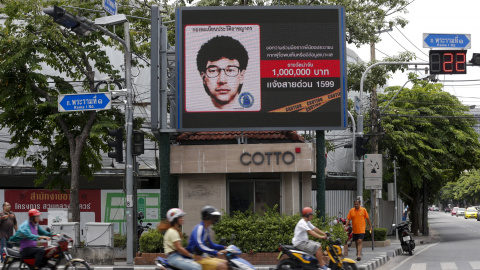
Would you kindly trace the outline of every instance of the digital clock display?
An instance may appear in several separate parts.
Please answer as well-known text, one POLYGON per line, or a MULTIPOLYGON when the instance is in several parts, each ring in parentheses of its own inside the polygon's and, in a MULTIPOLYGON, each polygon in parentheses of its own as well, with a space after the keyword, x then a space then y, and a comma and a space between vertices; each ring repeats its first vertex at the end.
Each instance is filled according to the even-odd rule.
POLYGON ((429 54, 429 65, 431 74, 466 74, 466 50, 431 50, 429 54))

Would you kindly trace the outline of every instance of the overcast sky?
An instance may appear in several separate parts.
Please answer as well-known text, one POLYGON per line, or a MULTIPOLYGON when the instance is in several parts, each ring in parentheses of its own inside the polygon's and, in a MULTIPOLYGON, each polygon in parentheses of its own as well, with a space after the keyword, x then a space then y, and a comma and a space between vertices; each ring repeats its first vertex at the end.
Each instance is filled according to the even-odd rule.
MULTIPOLYGON (((407 50, 416 54, 418 58, 415 62, 428 62, 428 58, 429 48, 423 48, 423 42, 422 37, 424 33, 459 34, 471 34, 471 47, 467 52, 467 62, 471 59, 473 52, 480 53, 480 15, 479 17, 480 0, 415 0, 408 7, 408 13, 397 15, 406 18, 409 22, 405 28, 393 28, 393 32, 382 33, 381 36, 382 41, 376 44, 376 59, 380 60, 384 58, 385 54, 389 56, 396 55, 403 51, 407 50)), ((480 106, 480 66, 476 67, 468 67, 466 75, 437 75, 440 81, 445 80, 445 90, 458 97, 464 104, 480 106)), ((362 46, 359 50, 353 45, 346 45, 352 49, 365 61, 370 61, 370 50, 369 46, 362 46)), ((389 83, 391 86, 396 85, 403 85, 407 80, 407 74, 397 73, 389 83)), ((405 86, 411 88, 410 83, 405 86)))

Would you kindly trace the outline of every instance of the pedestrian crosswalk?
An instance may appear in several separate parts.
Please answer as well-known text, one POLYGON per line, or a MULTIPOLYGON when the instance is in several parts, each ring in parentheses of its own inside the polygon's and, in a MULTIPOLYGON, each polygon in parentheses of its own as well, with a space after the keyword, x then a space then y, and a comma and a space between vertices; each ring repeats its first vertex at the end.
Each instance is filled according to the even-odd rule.
POLYGON ((476 270, 480 270, 480 261, 472 261, 468 262, 441 262, 417 263, 413 263, 410 268, 410 270, 428 270, 432 269, 439 270, 464 270, 469 269, 476 270), (471 266, 468 268, 466 267, 471 266))

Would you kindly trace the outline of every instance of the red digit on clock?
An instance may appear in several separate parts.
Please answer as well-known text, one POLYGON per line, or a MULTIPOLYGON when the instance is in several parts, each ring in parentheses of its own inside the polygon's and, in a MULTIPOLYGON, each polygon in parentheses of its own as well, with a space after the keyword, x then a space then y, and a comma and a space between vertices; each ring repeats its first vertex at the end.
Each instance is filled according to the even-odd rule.
POLYGON ((452 72, 453 70, 453 59, 454 61, 453 54, 451 53, 445 53, 444 55, 443 70, 446 72, 452 72))
POLYGON ((465 53, 457 53, 456 56, 456 70, 459 72, 463 72, 465 71, 465 67, 466 59, 465 53))

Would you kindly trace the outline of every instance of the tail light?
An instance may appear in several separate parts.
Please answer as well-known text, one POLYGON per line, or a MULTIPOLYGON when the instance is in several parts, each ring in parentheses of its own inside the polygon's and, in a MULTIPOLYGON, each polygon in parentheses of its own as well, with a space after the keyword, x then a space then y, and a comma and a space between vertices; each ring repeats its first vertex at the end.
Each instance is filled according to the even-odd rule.
POLYGON ((278 250, 278 251, 282 251, 282 249, 279 245, 278 250))

